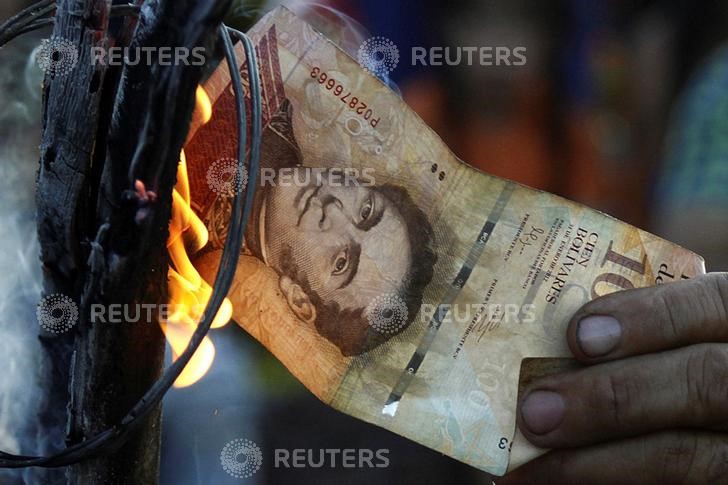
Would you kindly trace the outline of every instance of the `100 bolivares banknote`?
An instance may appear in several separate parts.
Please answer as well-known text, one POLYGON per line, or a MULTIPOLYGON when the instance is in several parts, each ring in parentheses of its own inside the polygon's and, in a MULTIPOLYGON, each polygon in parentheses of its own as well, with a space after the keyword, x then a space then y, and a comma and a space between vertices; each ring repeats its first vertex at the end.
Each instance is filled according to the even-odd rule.
MULTIPOLYGON (((318 32, 283 7, 267 15, 248 33, 255 43, 261 75, 264 127, 261 171, 258 175, 254 208, 230 298, 235 321, 271 351, 313 394, 338 410, 389 430, 497 476, 541 453, 516 433, 516 407, 521 374, 538 374, 569 355, 564 331, 572 314, 587 301, 610 292, 691 277, 705 272, 702 258, 682 248, 577 203, 480 172, 457 159, 434 132, 385 85, 318 32)), ((242 190, 246 181, 224 178, 236 156, 235 104, 227 67, 224 62, 203 86, 213 105, 211 120, 193 122, 185 149, 194 208, 210 231, 210 241, 195 263, 207 277, 215 274, 231 211, 231 189, 242 190)), ((242 46, 237 46, 238 61, 247 86, 242 46)))

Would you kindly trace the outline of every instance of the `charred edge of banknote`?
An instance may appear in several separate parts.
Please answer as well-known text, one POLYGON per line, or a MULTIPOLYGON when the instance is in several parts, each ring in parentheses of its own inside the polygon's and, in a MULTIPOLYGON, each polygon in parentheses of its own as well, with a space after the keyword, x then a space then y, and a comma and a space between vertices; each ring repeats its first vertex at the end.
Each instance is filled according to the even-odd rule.
MULTIPOLYGON (((235 160, 237 156, 234 150, 238 137, 231 128, 234 124, 234 100, 232 90, 232 83, 226 64, 222 63, 204 86, 206 91, 212 94, 212 117, 207 123, 198 127, 185 146, 186 156, 195 163, 189 164, 189 180, 191 192, 195 195, 192 206, 200 217, 206 218, 218 195, 208 188, 207 176, 212 165, 220 160, 227 159, 235 160)), ((286 96, 278 54, 277 32, 274 24, 255 46, 260 74, 262 115, 263 129, 268 126, 285 104, 286 96)), ((243 60, 239 68, 245 84, 249 84, 249 74, 246 64, 243 60)), ((251 102, 251 93, 248 89, 245 98, 249 107, 251 102)))

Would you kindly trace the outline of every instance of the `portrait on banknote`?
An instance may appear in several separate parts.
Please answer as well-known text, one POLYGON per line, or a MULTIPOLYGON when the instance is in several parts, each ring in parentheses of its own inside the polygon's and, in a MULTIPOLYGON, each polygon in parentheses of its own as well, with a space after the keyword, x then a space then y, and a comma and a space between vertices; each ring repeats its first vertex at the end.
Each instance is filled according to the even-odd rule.
MULTIPOLYGON (((433 247, 433 232, 425 213, 411 200, 406 188, 388 183, 377 185, 375 176, 335 166, 327 168, 308 166, 296 142, 293 127, 293 105, 286 99, 263 133, 261 175, 257 181, 255 202, 246 236, 244 253, 254 256, 277 272, 280 290, 291 310, 302 324, 314 326, 319 334, 338 347, 344 356, 359 355, 372 349, 406 329, 416 316, 422 302, 423 290, 431 280, 436 257, 433 247)), ((219 249, 224 241, 232 200, 225 192, 215 198, 207 218, 212 242, 210 249, 219 249)))

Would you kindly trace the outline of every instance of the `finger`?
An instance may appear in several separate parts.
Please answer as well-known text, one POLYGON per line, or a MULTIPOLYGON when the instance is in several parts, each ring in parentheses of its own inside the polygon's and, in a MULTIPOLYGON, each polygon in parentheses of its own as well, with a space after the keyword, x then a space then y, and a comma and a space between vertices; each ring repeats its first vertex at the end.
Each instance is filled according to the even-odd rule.
POLYGON ((591 447, 565 450, 554 450, 519 468, 502 478, 495 480, 496 485, 513 485, 526 484, 530 485, 609 484, 669 485, 674 484, 709 484, 728 483, 728 436, 716 433, 681 431, 673 431, 642 436, 591 447))
POLYGON ((680 349, 604 363, 568 373, 546 377, 530 386, 519 407, 518 424, 525 437, 535 445, 545 448, 556 448, 586 445, 658 430, 681 428, 699 428, 722 429, 728 421, 728 344, 703 344, 680 349))
POLYGON ((665 284, 655 287, 624 291, 602 297, 585 304, 572 318, 567 333, 569 345, 575 357, 586 364, 680 347, 702 342, 728 342, 728 273, 713 273, 689 280, 665 284))

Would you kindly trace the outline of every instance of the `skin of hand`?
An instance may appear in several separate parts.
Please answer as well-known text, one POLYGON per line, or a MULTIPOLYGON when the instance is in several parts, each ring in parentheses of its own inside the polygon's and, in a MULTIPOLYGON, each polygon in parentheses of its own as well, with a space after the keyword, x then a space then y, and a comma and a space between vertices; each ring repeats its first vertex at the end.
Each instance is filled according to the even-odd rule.
POLYGON ((576 313, 568 326, 567 337, 571 352, 584 367, 576 371, 544 378, 529 386, 519 404, 518 427, 530 442, 551 451, 496 481, 497 485, 528 484, 709 484, 728 483, 728 273, 712 273, 694 279, 614 293, 589 302, 576 313))

